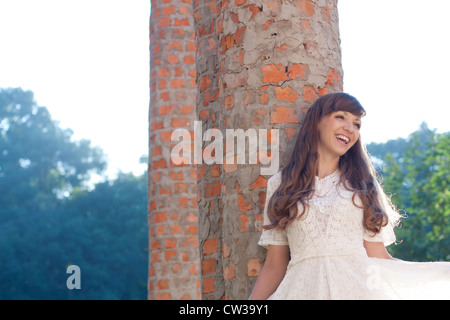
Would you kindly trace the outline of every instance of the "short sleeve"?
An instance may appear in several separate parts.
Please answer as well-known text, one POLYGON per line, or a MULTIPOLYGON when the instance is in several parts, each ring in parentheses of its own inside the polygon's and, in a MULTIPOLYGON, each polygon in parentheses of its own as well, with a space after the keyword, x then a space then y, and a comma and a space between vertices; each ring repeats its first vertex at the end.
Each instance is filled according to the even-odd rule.
MULTIPOLYGON (((288 245, 288 242, 285 230, 273 229, 267 230, 263 229, 258 245, 268 249, 268 245, 288 245)), ((271 197, 280 184, 281 182, 281 172, 279 172, 273 176, 268 180, 264 213, 264 218, 263 225, 267 225, 271 224, 268 215, 268 204, 271 197)))
POLYGON ((377 183, 378 192, 380 197, 380 201, 383 206, 388 217, 388 222, 386 226, 382 227, 381 231, 374 235, 374 232, 366 230, 364 231, 363 240, 371 242, 383 242, 386 247, 390 245, 396 241, 396 237, 394 229, 400 222, 401 216, 393 205, 388 199, 381 186, 377 183))
POLYGON ((383 242, 386 247, 390 245, 396 241, 396 237, 394 232, 393 227, 389 222, 386 226, 382 227, 381 231, 379 233, 375 234, 371 231, 367 230, 364 231, 363 239, 366 241, 373 242, 383 242))

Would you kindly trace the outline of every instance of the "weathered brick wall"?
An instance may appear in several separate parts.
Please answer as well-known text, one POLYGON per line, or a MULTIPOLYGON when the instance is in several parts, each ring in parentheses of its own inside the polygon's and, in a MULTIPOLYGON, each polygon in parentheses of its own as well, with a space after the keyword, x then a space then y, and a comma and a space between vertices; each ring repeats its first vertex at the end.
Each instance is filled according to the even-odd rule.
POLYGON ((195 105, 196 96, 195 43, 191 1, 181 0, 167 0, 151 2, 150 36, 150 85, 149 144, 148 193, 149 199, 148 215, 149 229, 149 266, 148 299, 200 299, 200 267, 197 231, 198 216, 196 176, 196 169, 194 165, 177 166, 171 161, 170 152, 175 142, 171 142, 171 133, 178 128, 190 128, 196 118, 195 105))
MULTIPOLYGON (((201 259, 202 289, 202 297, 207 297, 219 287, 223 286, 223 279, 220 275, 223 269, 221 256, 222 248, 221 236, 223 223, 222 214, 223 203, 221 198, 223 186, 222 182, 223 166, 219 164, 208 165, 203 162, 198 164, 197 172, 199 214, 199 231, 201 259)), ((219 69, 218 62, 218 35, 216 31, 216 1, 206 0, 194 0, 193 14, 195 21, 196 43, 197 97, 197 112, 199 119, 202 123, 202 132, 213 128, 223 130, 223 119, 220 106, 218 76, 219 69)), ((203 151, 207 143, 202 143, 203 151)), ((222 296, 216 296, 217 300, 222 296)))
MULTIPOLYGON (((220 129, 225 137, 225 129, 278 129, 280 148, 280 163, 284 162, 291 149, 302 115, 316 98, 328 92, 342 90, 342 75, 337 10, 337 3, 333 1, 254 1, 236 0, 232 1, 195 1, 194 8, 196 29, 198 88, 197 110, 203 122, 203 132, 212 127, 220 129)), ((262 176, 260 170, 261 164, 248 164, 248 153, 246 164, 216 164, 199 166, 199 236, 201 255, 203 299, 246 299, 249 295, 265 257, 265 251, 257 246, 262 226, 262 213, 265 201, 265 190, 268 176, 262 176)))
MULTIPOLYGON (((194 0, 192 4, 195 38, 195 72, 196 76, 195 97, 195 115, 189 114, 189 121, 195 118, 201 122, 201 130, 203 134, 209 129, 219 129, 223 138, 223 150, 217 149, 211 152, 211 141, 204 141, 200 144, 204 153, 202 162, 197 164, 196 199, 189 198, 198 205, 198 225, 199 271, 201 275, 201 293, 203 299, 247 299, 252 289, 265 257, 265 251, 256 245, 262 229, 262 214, 265 201, 265 189, 269 176, 261 174, 261 169, 269 165, 249 164, 249 155, 257 151, 258 159, 265 158, 260 149, 248 153, 250 142, 246 144, 246 163, 237 165, 237 159, 227 164, 227 160, 234 155, 226 153, 226 129, 260 130, 269 129, 268 140, 279 145, 281 166, 286 160, 305 112, 314 100, 325 93, 342 90, 342 71, 336 0, 253 1, 249 0, 194 0), (211 163, 214 157, 222 160, 211 163)), ((160 65, 152 67, 152 84, 162 80, 167 76, 167 83, 171 83, 176 75, 175 71, 168 74, 158 71, 173 66, 168 57, 173 46, 167 43, 160 65)), ((170 144, 152 137, 160 131, 170 133, 173 117, 181 117, 180 109, 170 108, 172 114, 163 116, 165 123, 160 129, 151 128, 151 148, 162 144, 162 150, 170 144)), ((169 182, 171 169, 165 168, 155 168, 153 164, 168 160, 164 151, 159 159, 155 156, 149 178, 154 179, 159 174, 169 182)), ((156 202, 165 197, 158 192, 163 180, 151 180, 149 184, 156 202)), ((152 99, 158 100, 151 109, 164 104, 159 96, 162 91, 159 85, 152 86, 152 99)), ((151 264, 150 270, 160 268, 164 263, 149 256, 151 264)), ((157 7, 152 2, 152 9, 172 5, 178 1, 165 0, 157 7)), ((170 14, 171 24, 181 19, 179 10, 170 14)), ((159 23, 156 14, 152 13, 152 26, 164 29, 159 23)), ((160 245, 154 252, 166 255, 168 248, 160 245)), ((192 81, 189 71, 176 81, 192 81)), ((172 201, 181 196, 173 186, 171 197, 172 201)), ((154 230, 164 222, 149 221, 154 230)), ((157 241, 164 238, 154 233, 152 240, 157 241)), ((191 167, 185 167, 187 171, 194 177, 191 167)), ((161 40, 156 40, 151 53, 161 40)))

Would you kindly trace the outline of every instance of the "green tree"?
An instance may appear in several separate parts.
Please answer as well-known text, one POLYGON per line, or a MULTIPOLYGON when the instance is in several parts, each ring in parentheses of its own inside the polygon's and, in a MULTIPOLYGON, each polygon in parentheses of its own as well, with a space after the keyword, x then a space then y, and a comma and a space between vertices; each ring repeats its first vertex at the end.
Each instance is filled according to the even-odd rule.
POLYGON ((72 216, 76 216, 77 220, 71 219, 65 221, 63 236, 66 243, 76 244, 78 252, 77 256, 73 256, 73 263, 79 265, 83 273, 85 288, 76 294, 79 298, 88 299, 146 299, 148 260, 147 195, 147 174, 137 177, 131 174, 121 174, 115 180, 97 184, 92 191, 82 190, 73 194, 66 204, 66 211, 72 216))
POLYGON ((399 258, 416 261, 445 260, 450 259, 450 199, 448 185, 450 174, 450 154, 449 133, 438 134, 428 129, 424 122, 419 129, 408 137, 407 144, 402 152, 394 156, 389 153, 384 154, 382 174, 385 190, 393 194, 392 200, 398 207, 406 212, 407 218, 403 220, 402 227, 396 230, 397 236, 403 242, 396 246, 391 246, 389 249, 392 254, 399 258))
POLYGON ((19 88, 0 89, 0 203, 10 210, 24 210, 29 213, 44 208, 52 201, 53 197, 67 195, 74 188, 87 181, 90 175, 95 172, 101 174, 107 166, 101 149, 92 147, 89 140, 71 141, 73 132, 68 129, 61 129, 56 122, 52 120, 47 109, 36 104, 31 91, 24 91, 19 88), (20 208, 16 207, 20 202, 20 208))
POLYGON ((139 177, 121 173, 117 179, 97 184, 91 192, 85 188, 91 173, 102 173, 107 166, 100 148, 93 148, 88 140, 72 141, 72 131, 68 129, 63 130, 51 118, 46 108, 38 106, 34 100, 32 92, 15 89, 0 89, 0 299, 146 299, 147 252, 146 209, 147 204, 146 173, 139 177), (68 290, 66 286, 66 267, 72 263, 81 267, 82 290, 68 290))

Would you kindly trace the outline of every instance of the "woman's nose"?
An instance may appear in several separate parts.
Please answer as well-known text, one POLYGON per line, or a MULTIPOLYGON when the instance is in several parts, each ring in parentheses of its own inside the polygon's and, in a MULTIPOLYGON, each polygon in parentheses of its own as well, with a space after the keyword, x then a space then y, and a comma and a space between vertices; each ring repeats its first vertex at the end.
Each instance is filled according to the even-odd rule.
POLYGON ((353 133, 354 131, 354 127, 352 122, 351 121, 347 121, 344 125, 344 129, 349 132, 353 133))

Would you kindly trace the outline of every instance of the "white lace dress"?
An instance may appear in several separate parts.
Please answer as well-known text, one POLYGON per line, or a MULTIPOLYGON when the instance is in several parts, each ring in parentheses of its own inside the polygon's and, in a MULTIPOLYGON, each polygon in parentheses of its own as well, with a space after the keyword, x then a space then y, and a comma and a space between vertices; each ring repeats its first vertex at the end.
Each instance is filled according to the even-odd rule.
MULTIPOLYGON (((276 229, 263 231, 258 244, 266 248, 270 245, 289 245, 291 258, 284 278, 277 289, 269 299, 450 299, 450 262, 408 262, 400 260, 369 258, 363 246, 363 240, 382 242, 387 246, 396 241, 392 225, 385 226, 380 233, 373 237, 363 226, 363 211, 352 203, 353 193, 344 188, 339 182, 341 174, 337 171, 321 180, 316 177, 315 194, 310 201, 310 206, 304 217, 296 220, 283 231, 276 229)), ((266 206, 264 214, 264 225, 269 224, 267 213, 267 205, 268 201, 281 182, 281 171, 269 179, 267 189, 266 206)))

